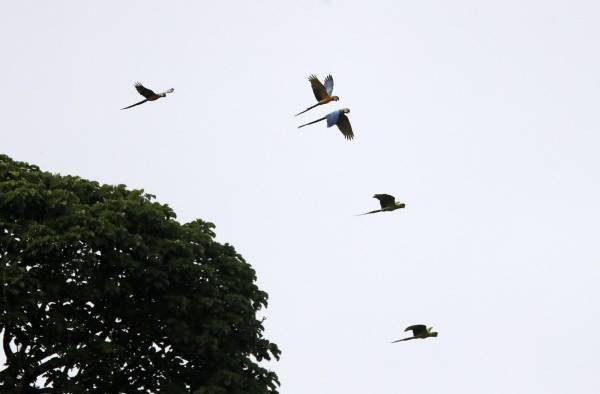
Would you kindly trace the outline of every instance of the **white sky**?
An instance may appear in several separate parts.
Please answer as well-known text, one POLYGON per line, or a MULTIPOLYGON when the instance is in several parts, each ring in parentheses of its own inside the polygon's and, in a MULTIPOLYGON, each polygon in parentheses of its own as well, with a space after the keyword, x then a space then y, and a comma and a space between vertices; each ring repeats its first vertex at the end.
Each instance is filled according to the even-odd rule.
POLYGON ((47 170, 145 190, 173 208, 183 223, 199 217, 217 224, 218 241, 232 243, 257 271, 260 287, 270 294, 266 336, 283 349, 281 362, 269 364, 280 376, 283 394, 326 393, 594 394, 600 392, 598 373, 600 344, 598 224, 600 220, 599 54, 600 4, 594 1, 298 1, 102 1, 21 1, 0 2, 1 152, 47 170), (291 116, 314 102, 306 76, 333 74, 340 101, 295 117, 291 116), (297 131, 296 126, 346 106, 357 138, 348 143, 337 129, 318 124, 297 131), (439 338, 390 345, 409 324, 432 324, 440 333, 439 338), (391 193, 407 204, 405 211, 359 217, 354 215, 377 208, 373 193, 391 193), (141 100, 131 84, 138 80, 156 91, 176 88, 167 98, 122 112, 118 109, 141 100))

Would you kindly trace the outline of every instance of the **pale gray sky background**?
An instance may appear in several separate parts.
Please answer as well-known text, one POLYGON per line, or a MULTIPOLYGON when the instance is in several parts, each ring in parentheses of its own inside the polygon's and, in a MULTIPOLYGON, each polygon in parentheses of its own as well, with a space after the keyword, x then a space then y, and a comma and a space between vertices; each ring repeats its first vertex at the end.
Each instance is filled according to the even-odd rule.
POLYGON ((184 223, 198 217, 215 223, 219 242, 230 242, 257 270, 259 286, 270 294, 266 336, 282 347, 282 361, 270 364, 282 380, 281 394, 327 393, 595 394, 599 392, 600 316, 599 224, 600 220, 600 120, 598 109, 600 98, 600 4, 595 1, 393 1, 104 1, 4 1, 0 3, 1 152, 47 170, 145 190, 173 208, 184 223), (333 74, 340 101, 295 118, 291 116, 314 102, 306 76, 333 74), (299 130, 295 127, 346 105, 357 138, 348 143, 336 129, 316 125, 299 130), (420 322, 432 325, 441 333, 437 339, 393 344, 406 326, 420 322), (373 193, 391 193, 408 204, 404 211, 359 217, 354 215, 377 208, 373 193), (169 97, 125 111, 118 110, 141 99, 132 86, 138 80, 157 91, 176 88, 169 97))

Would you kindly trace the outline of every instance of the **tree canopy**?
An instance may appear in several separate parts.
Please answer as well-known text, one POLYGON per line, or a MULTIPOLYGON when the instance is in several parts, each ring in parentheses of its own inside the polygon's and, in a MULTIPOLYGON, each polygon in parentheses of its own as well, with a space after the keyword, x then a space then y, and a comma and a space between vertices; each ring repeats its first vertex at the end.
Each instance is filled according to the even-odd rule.
POLYGON ((260 365, 263 360, 279 359, 280 350, 264 337, 262 320, 257 318, 257 312, 267 305, 267 294, 255 285, 256 273, 231 245, 216 243, 213 224, 199 220, 184 224, 177 223, 175 213, 166 205, 160 204, 142 190, 128 190, 124 185, 110 186, 72 176, 61 176, 42 171, 37 167, 0 155, 0 275, 2 282, 0 321, 6 365, 0 367, 0 392, 113 393, 150 392, 207 394, 220 393, 277 393, 278 381, 276 374, 260 365), (35 381, 45 381, 44 388, 35 388, 35 381))

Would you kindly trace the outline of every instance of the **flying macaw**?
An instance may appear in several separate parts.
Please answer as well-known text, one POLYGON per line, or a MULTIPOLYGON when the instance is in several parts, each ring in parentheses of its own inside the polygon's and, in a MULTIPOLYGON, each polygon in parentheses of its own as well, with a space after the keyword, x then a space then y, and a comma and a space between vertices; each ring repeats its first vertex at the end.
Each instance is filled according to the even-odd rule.
POLYGON ((415 339, 424 339, 430 337, 437 337, 439 333, 432 331, 434 327, 427 327, 424 325, 415 325, 406 327, 405 332, 409 330, 413 332, 413 336, 411 337, 401 339, 390 342, 393 343, 410 340, 415 339))
POLYGON ((329 75, 324 79, 324 86, 315 75, 310 75, 308 79, 310 81, 313 92, 318 102, 318 103, 295 115, 296 116, 304 113, 317 106, 326 104, 332 101, 338 101, 340 97, 331 95, 333 90, 334 82, 332 77, 333 76, 329 75))
POLYGON ((151 90, 146 88, 139 82, 134 85, 139 94, 140 94, 146 98, 139 102, 129 106, 122 108, 122 110, 130 108, 139 105, 148 101, 154 101, 162 97, 166 97, 167 93, 171 93, 175 90, 172 88, 164 92, 158 94, 151 90))
POLYGON ((327 115, 326 116, 311 122, 310 122, 297 127, 300 128, 316 123, 323 120, 327 120, 327 127, 332 127, 330 126, 336 125, 342 133, 346 139, 351 140, 355 137, 354 136, 348 117, 345 115, 351 111, 347 108, 343 108, 343 109, 332 112, 327 115))
POLYGON ((405 208, 405 204, 400 202, 395 201, 395 197, 391 195, 387 194, 376 194, 372 197, 379 200, 382 209, 372 211, 365 213, 359 215, 359 216, 364 215, 380 212, 388 212, 393 211, 397 209, 405 208))

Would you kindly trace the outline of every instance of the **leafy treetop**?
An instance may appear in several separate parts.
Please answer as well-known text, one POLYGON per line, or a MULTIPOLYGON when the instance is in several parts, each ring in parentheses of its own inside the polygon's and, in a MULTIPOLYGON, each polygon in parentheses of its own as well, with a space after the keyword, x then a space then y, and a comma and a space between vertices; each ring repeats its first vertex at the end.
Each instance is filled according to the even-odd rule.
POLYGON ((213 224, 198 220, 182 225, 168 206, 153 201, 155 197, 140 190, 127 190, 124 185, 110 186, 72 176, 62 176, 40 171, 38 167, 0 155, 0 275, 2 282, 0 320, 6 364, 0 372, 0 391, 51 393, 149 393, 153 392, 206 394, 229 393, 234 394, 277 393, 278 376, 260 365, 260 361, 280 357, 278 347, 264 338, 262 321, 256 318, 257 312, 267 305, 267 294, 257 288, 255 272, 231 246, 216 243, 213 224), (44 381, 44 388, 35 388, 35 381, 44 381))

